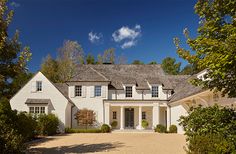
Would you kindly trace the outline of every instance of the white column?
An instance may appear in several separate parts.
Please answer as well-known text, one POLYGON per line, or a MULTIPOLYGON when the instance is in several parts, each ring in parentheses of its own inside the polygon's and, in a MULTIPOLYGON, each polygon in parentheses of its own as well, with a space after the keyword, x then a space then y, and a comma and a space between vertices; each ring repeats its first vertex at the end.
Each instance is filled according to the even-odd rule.
POLYGON ((120 108, 120 130, 123 130, 124 128, 124 107, 122 105, 120 108))
POLYGON ((142 106, 139 106, 139 122, 138 129, 141 130, 142 128, 142 106))
POLYGON ((171 111, 169 106, 167 106, 167 129, 168 131, 171 123, 171 118, 170 120, 171 116, 171 111))
POLYGON ((110 105, 111 104, 107 103, 105 105, 105 118, 104 116, 105 120, 105 124, 111 125, 110 124, 110 105))
POLYGON ((153 128, 155 128, 157 124, 160 124, 160 119, 159 121, 160 117, 159 119, 160 115, 160 108, 159 103, 154 103, 153 106, 153 128))

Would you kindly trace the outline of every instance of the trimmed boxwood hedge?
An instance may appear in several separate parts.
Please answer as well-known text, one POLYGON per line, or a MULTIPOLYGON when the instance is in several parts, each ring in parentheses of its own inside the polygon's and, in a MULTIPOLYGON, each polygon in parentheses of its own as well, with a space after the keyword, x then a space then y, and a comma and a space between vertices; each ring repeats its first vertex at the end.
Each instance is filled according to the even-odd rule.
POLYGON ((101 129, 94 129, 96 128, 92 129, 78 129, 66 128, 65 131, 65 133, 101 133, 101 129))

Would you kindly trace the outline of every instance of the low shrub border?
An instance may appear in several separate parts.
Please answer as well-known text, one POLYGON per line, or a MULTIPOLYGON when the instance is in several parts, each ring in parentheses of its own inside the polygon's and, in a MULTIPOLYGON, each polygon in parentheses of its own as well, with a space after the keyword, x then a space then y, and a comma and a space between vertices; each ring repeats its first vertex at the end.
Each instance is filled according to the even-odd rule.
POLYGON ((92 129, 78 129, 66 128, 65 131, 65 133, 101 133, 101 129, 94 129, 96 128, 92 129))
POLYGON ((177 133, 177 126, 175 125, 170 125, 169 129, 169 133, 177 133))
POLYGON ((155 129, 155 132, 162 133, 166 133, 167 131, 165 126, 160 124, 158 124, 155 129))

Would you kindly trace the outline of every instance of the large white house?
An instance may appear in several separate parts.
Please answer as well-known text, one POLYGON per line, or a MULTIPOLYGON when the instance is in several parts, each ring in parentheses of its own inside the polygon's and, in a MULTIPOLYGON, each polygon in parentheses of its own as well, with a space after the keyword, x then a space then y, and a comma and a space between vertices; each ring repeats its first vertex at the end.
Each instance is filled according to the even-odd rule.
POLYGON ((149 124, 148 128, 152 129, 158 124, 166 125, 168 129, 171 124, 177 125, 178 133, 183 133, 182 127, 178 125, 178 120, 182 115, 186 115, 190 106, 201 104, 207 106, 220 102, 221 105, 236 105, 236 99, 222 98, 220 94, 215 94, 208 90, 204 90, 200 87, 196 87, 187 82, 192 78, 202 78, 205 72, 201 72, 193 76, 181 75, 166 75, 160 65, 80 65, 78 68, 78 74, 70 80, 65 83, 53 83, 46 78, 41 72, 36 73, 34 77, 13 96, 10 101, 11 107, 19 111, 26 111, 32 113, 53 113, 57 115, 60 120, 60 129, 63 133, 65 127, 77 128, 77 123, 75 116, 77 111, 85 108, 93 110, 96 114, 97 124, 110 124, 115 121, 119 122, 117 128, 121 130, 126 129, 142 129, 141 122, 144 118, 149 124))

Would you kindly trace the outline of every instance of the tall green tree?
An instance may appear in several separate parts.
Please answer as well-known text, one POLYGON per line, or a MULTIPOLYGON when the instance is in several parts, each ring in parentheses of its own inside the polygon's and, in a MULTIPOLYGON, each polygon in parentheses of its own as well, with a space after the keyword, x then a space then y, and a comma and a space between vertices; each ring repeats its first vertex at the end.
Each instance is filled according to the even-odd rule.
POLYGON ((201 70, 198 70, 196 66, 193 64, 189 64, 187 65, 181 70, 180 74, 183 75, 192 75, 197 73, 201 70))
POLYGON ((89 54, 86 56, 86 64, 95 64, 95 59, 93 55, 89 54))
POLYGON ((195 6, 195 13, 200 17, 199 26, 197 30, 199 34, 195 37, 190 37, 188 30, 184 28, 184 34, 186 38, 186 42, 189 46, 190 50, 185 49, 180 46, 180 40, 177 38, 174 39, 177 48, 177 52, 179 56, 186 60, 191 64, 195 63, 200 70, 208 68, 208 73, 206 76, 212 80, 199 81, 198 79, 193 82, 197 85, 201 85, 212 90, 221 91, 223 95, 227 94, 231 97, 236 97, 236 32, 236 0, 198 0, 195 6))
POLYGON ((103 56, 103 63, 105 63, 114 64, 115 62, 115 49, 114 48, 110 48, 106 50, 105 49, 103 56))
POLYGON ((135 60, 131 63, 137 65, 144 64, 142 61, 138 60, 135 60))
POLYGON ((167 57, 164 59, 163 58, 162 65, 161 63, 163 69, 165 72, 166 73, 170 75, 175 75, 179 74, 180 70, 181 63, 179 62, 177 63, 175 58, 167 57))
POLYGON ((47 55, 47 57, 43 59, 43 61, 41 65, 41 71, 50 81, 55 82, 60 82, 59 72, 58 69, 59 71, 59 66, 58 61, 53 59, 50 55, 51 54, 47 55))
POLYGON ((153 64, 157 64, 157 62, 156 61, 152 61, 148 64, 152 65, 153 64))
POLYGON ((0 3, 0 98, 5 97, 10 98, 15 92, 16 91, 12 90, 13 84, 12 80, 18 76, 19 74, 27 72, 27 68, 26 67, 27 63, 30 59, 31 55, 29 47, 22 47, 20 42, 19 41, 19 34, 17 30, 13 37, 14 38, 9 38, 8 31, 9 24, 11 23, 13 15, 13 10, 9 10, 6 4, 7 4, 7 0, 1 0, 0 3))

